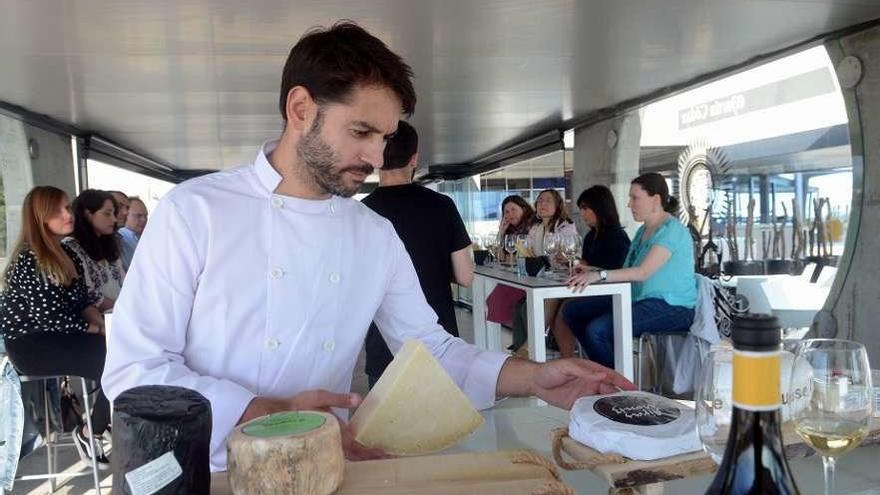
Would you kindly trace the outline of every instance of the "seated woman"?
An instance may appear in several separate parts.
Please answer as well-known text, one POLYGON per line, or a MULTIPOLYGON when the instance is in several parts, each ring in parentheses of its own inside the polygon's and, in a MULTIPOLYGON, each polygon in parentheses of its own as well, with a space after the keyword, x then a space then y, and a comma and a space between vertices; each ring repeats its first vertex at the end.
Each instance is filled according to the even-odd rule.
MULTIPOLYGON (((106 354, 103 317, 89 298, 84 284, 82 268, 73 260, 74 253, 59 241, 74 230, 67 195, 59 189, 40 185, 28 193, 23 203, 21 232, 5 272, 4 304, 0 308, 0 330, 10 359, 20 373, 35 375, 58 375, 69 374, 97 381, 101 380, 106 354)), ((88 436, 91 432, 97 437, 105 431, 110 421, 109 402, 99 389, 92 414, 92 432, 84 427, 74 432, 75 445, 85 461, 94 460, 100 469, 108 469, 109 463, 96 438, 97 453, 92 455, 88 436)))
MULTIPOLYGON (((532 207, 521 197, 517 195, 512 195, 505 198, 501 204, 502 214, 498 235, 499 240, 498 245, 503 246, 504 235, 526 235, 531 227, 536 221, 532 207)), ((504 285, 498 284, 486 299, 487 309, 487 320, 510 327, 513 323, 515 305, 525 297, 525 291, 504 285)))
POLYGON ((75 221, 73 235, 62 240, 76 255, 76 259, 84 270, 84 279, 91 298, 95 298, 98 309, 103 312, 112 309, 121 289, 125 274, 122 264, 120 248, 115 235, 116 217, 116 204, 109 192, 89 189, 82 192, 75 200, 73 206, 75 221))
POLYGON ((535 203, 536 216, 541 221, 534 224, 528 231, 529 246, 536 256, 544 255, 546 251, 545 247, 552 234, 556 233, 562 235, 577 235, 576 226, 569 216, 562 197, 559 192, 553 189, 545 189, 539 193, 535 203))
MULTIPOLYGON (((583 241, 582 255, 576 270, 579 272, 590 269, 616 269, 622 267, 630 246, 630 239, 621 225, 613 194, 605 185, 595 185, 583 191, 577 200, 581 217, 590 228, 583 241)), ((563 358, 574 357, 575 337, 562 316, 562 311, 558 311, 551 329, 563 358)), ((567 299, 563 304, 562 308, 571 301, 567 299)), ((610 301, 610 295, 604 297, 610 301)))
MULTIPOLYGON (((629 206, 636 221, 643 222, 630 246, 623 268, 614 270, 582 270, 570 279, 569 284, 577 292, 587 285, 601 281, 616 282, 632 282, 632 329, 634 338, 646 332, 658 333, 687 331, 693 322, 697 292, 694 271, 694 257, 693 246, 689 232, 674 214, 678 208, 678 200, 670 195, 665 179, 659 174, 649 173, 638 177, 631 182, 629 206)), ((613 369, 614 363, 612 302, 607 298, 587 297, 570 300, 563 310, 563 317, 582 345, 588 358, 613 369)))
MULTIPOLYGON (((576 227, 567 212, 562 196, 555 189, 545 189, 539 193, 535 203, 536 218, 541 219, 530 228, 528 235, 528 245, 536 256, 541 256, 545 254, 549 239, 554 234, 574 236, 578 235, 576 227)), ((523 297, 517 303, 514 314, 513 329, 513 343, 511 350, 517 351, 527 340, 526 314, 525 301, 523 297)), ((546 300, 544 306, 544 327, 552 326, 551 322, 555 320, 559 305, 559 300, 546 300)))

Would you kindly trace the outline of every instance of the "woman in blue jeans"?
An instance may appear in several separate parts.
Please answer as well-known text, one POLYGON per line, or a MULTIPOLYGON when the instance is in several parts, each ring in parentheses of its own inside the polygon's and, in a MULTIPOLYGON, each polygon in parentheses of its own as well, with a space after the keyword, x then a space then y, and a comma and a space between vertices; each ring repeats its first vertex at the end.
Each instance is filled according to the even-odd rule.
MULTIPOLYGON (((568 282, 577 293, 590 284, 600 282, 632 282, 632 328, 634 338, 646 332, 658 333, 687 331, 693 322, 697 292, 694 271, 694 256, 692 240, 687 228, 675 216, 679 201, 670 194, 665 180, 660 174, 650 173, 635 178, 631 184, 628 205, 635 220, 643 223, 636 233, 628 252, 623 268, 612 270, 594 270, 583 266, 568 282)), ((563 317, 578 339, 590 359, 610 368, 614 367, 613 315, 611 296, 573 299, 563 309, 563 317)))

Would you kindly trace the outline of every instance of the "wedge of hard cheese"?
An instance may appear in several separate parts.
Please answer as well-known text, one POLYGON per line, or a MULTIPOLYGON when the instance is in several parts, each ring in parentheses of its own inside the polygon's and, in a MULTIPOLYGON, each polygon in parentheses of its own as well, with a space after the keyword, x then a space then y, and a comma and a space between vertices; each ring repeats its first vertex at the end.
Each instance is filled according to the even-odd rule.
POLYGON ((423 344, 416 340, 406 341, 350 421, 358 441, 366 446, 381 448, 394 455, 411 455, 431 453, 453 446, 481 426, 484 420, 438 362, 423 344))

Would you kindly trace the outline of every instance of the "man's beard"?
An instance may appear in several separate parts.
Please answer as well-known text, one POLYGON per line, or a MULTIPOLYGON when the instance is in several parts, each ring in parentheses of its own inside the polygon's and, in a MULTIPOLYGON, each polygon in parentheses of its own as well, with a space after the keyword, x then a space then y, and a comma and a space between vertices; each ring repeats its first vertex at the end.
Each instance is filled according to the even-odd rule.
POLYGON ((350 197, 357 193, 361 184, 347 185, 343 179, 343 174, 347 171, 359 171, 368 175, 373 172, 373 167, 365 164, 346 167, 336 170, 335 165, 341 161, 336 153, 320 136, 323 120, 323 112, 319 111, 312 127, 299 141, 296 146, 297 156, 310 181, 324 193, 346 197, 350 197))

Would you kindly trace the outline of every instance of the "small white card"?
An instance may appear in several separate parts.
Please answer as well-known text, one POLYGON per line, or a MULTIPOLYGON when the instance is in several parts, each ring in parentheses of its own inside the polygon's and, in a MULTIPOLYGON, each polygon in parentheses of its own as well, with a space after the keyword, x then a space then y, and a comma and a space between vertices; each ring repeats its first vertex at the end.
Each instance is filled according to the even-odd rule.
POLYGON ((126 473, 125 478, 132 495, 151 495, 163 488, 182 474, 182 469, 174 455, 173 451, 170 451, 140 467, 126 473))

